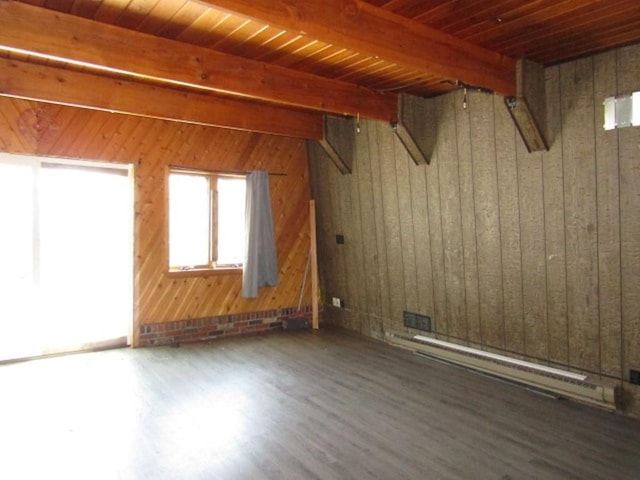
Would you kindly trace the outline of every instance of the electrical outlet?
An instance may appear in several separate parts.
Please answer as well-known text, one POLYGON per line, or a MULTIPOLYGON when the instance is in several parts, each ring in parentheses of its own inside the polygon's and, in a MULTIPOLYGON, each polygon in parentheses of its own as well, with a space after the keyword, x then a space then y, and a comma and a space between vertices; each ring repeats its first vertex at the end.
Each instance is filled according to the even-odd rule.
POLYGON ((332 306, 340 308, 341 306, 341 302, 340 298, 336 297, 333 297, 332 300, 332 306))

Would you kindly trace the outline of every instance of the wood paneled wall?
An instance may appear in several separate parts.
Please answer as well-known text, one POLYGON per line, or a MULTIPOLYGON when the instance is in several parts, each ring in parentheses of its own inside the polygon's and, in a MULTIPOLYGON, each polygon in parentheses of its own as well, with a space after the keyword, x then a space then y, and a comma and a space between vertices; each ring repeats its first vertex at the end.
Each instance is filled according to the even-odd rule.
POLYGON ((529 155, 500 97, 472 91, 465 111, 461 91, 426 101, 436 121, 423 129, 435 129, 436 143, 431 165, 415 166, 387 124, 365 121, 356 140, 356 159, 352 175, 340 175, 320 149, 310 145, 312 189, 318 203, 319 249, 326 318, 380 339, 386 331, 403 331, 402 310, 431 315, 439 337, 496 351, 628 380, 630 367, 640 370, 640 127, 604 132, 602 101, 608 96, 640 90, 640 46, 633 46, 546 69, 549 152, 529 155), (335 309, 326 302, 334 296, 345 299, 345 309, 335 309), (345 245, 336 244, 335 234, 345 234, 345 245))
MULTIPOLYGON (((170 122, 4 98, 0 98, 0 150, 11 153, 130 163, 135 166, 135 284, 134 343, 137 339, 139 325, 239 313, 265 311, 296 306, 309 247, 308 204, 309 198, 308 165, 304 141, 288 138, 170 122), (168 165, 178 165, 204 169, 233 170, 262 169, 287 175, 271 177, 271 189, 279 268, 279 283, 277 287, 261 289, 257 299, 242 299, 241 294, 241 276, 237 274, 223 274, 205 277, 196 276, 167 277, 167 223, 166 178, 168 165)), ((310 292, 306 292, 305 303, 309 302, 310 292)))

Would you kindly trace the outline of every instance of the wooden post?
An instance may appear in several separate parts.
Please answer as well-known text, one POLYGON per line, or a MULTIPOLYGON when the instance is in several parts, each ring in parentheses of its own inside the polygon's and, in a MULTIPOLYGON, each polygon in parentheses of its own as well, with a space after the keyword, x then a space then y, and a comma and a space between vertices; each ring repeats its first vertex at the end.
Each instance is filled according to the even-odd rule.
POLYGON ((316 229, 315 200, 311 199, 310 202, 310 209, 309 213, 310 219, 310 248, 311 270, 312 294, 312 328, 316 331, 319 327, 318 302, 318 273, 317 254, 316 229))

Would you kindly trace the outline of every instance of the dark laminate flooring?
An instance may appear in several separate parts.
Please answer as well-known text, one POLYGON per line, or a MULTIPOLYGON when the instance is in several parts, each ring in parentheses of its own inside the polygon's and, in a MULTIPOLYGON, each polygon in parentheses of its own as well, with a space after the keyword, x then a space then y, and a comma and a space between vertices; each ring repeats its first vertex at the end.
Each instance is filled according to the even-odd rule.
POLYGON ((288 332, 171 348, 127 349, 66 356, 0 366, 0 479, 480 479, 640 479, 640 421, 569 402, 560 401, 337 330, 316 332, 288 332))

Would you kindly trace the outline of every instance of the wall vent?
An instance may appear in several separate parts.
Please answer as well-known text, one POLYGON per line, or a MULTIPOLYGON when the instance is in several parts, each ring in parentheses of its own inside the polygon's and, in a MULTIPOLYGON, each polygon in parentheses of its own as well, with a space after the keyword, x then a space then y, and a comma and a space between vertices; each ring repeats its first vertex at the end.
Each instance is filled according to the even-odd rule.
POLYGON ((418 313, 403 311, 403 318, 405 327, 424 331, 428 332, 432 332, 432 326, 431 317, 427 315, 423 315, 418 313))

